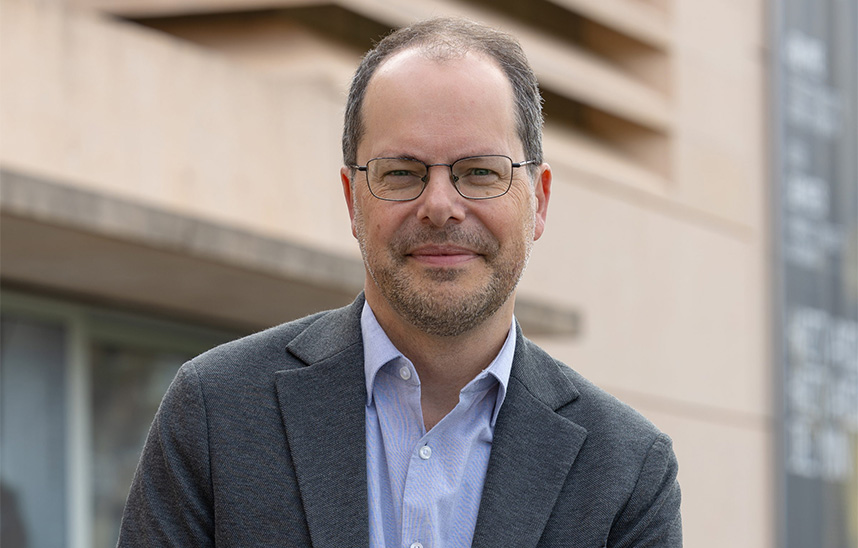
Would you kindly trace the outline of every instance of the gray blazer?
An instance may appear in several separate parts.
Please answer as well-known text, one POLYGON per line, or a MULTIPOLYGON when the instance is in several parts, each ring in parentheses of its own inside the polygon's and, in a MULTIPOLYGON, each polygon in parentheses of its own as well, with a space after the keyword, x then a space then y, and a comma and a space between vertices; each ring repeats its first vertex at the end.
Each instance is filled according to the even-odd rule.
MULTIPOLYGON (((369 543, 365 443, 365 389, 360 318, 363 300, 361 295, 352 305, 288 323, 211 350, 184 365, 165 396, 151 428, 126 504, 118 546, 321 547, 365 546, 369 543)), ((681 547, 680 492, 676 479, 677 464, 669 438, 633 410, 601 390, 524 338, 519 330, 508 392, 498 417, 473 543, 477 547, 681 547)))

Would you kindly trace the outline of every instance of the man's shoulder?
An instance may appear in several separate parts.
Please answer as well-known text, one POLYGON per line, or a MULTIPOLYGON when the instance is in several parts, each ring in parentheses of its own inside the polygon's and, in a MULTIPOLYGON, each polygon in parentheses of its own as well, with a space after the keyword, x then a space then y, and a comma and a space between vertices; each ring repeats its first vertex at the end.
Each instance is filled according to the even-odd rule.
POLYGON ((668 439, 653 423, 634 408, 588 379, 578 371, 550 355, 531 341, 527 341, 529 351, 538 353, 544 366, 558 371, 560 376, 568 385, 568 389, 573 395, 566 404, 557 409, 557 413, 587 430, 589 439, 613 445, 633 442, 647 446, 660 438, 668 439))
MULTIPOLYGON (((258 376, 259 374, 300 367, 307 364, 292 351, 293 342, 306 335, 309 331, 317 330, 312 339, 318 339, 319 335, 328 334, 333 340, 342 337, 342 332, 334 327, 343 324, 343 318, 349 315, 355 304, 343 308, 323 311, 278 325, 217 346, 190 360, 184 367, 194 369, 203 381, 224 378, 238 379, 247 376, 258 376)), ((326 341, 313 340, 317 343, 326 341)))
POLYGON ((637 439, 651 439, 661 434, 656 426, 633 407, 594 383, 572 368, 561 364, 565 374, 579 391, 580 395, 578 399, 571 403, 577 407, 575 415, 578 422, 590 431, 621 436, 626 436, 637 439))
POLYGON ((579 457, 607 472, 612 471, 609 476, 628 481, 638 477, 646 461, 656 455, 655 459, 675 468, 675 458, 670 437, 659 429, 655 424, 634 408, 595 384, 573 369, 564 365, 565 373, 581 394, 560 413, 587 430, 586 447, 579 457))

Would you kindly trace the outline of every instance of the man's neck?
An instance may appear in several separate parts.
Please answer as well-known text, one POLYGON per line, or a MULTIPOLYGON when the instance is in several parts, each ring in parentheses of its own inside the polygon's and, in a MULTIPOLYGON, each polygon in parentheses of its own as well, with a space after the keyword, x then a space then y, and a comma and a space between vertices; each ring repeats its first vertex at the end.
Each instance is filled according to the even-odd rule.
POLYGON ((421 381, 421 402, 425 427, 428 431, 457 405, 461 389, 491 363, 501 350, 510 329, 514 297, 510 298, 496 313, 473 329, 456 336, 440 336, 426 333, 407 322, 382 299, 373 299, 368 296, 367 300, 378 322, 396 348, 413 363, 421 381))

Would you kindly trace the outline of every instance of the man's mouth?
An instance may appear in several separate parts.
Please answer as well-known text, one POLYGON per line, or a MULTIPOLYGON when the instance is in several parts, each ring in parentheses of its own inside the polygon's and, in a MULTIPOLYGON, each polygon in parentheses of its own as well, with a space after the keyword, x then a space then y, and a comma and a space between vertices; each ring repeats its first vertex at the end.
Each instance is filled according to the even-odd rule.
POLYGON ((427 266, 440 267, 450 267, 459 266, 476 259, 480 258, 481 254, 464 247, 454 245, 432 244, 417 247, 409 252, 407 256, 418 262, 427 266))

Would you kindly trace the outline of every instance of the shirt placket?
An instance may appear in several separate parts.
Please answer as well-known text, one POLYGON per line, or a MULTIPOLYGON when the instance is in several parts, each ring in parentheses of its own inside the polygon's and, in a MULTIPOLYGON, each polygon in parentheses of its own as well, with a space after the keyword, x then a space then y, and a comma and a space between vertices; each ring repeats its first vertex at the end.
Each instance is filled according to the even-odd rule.
MULTIPOLYGON (((417 442, 412 448, 408 463, 402 496, 401 529, 401 546, 405 548, 427 548, 434 547, 432 504, 432 477, 436 474, 430 441, 433 436, 426 433, 422 420, 422 410, 418 381, 417 388, 409 392, 407 404, 417 411, 416 416, 420 417, 419 424, 415 426, 421 435, 417 442)), ((413 373, 408 365, 403 365, 399 372, 400 378, 406 382, 412 382, 413 373)))
POLYGON ((436 548, 441 534, 437 529, 439 517, 436 513, 436 497, 437 485, 449 482, 443 475, 450 472, 459 477, 461 470, 446 470, 451 463, 444 460, 444 452, 449 450, 449 444, 445 442, 445 437, 448 433, 448 425, 457 423, 461 415, 468 413, 478 399, 485 394, 485 390, 471 389, 460 393, 460 403, 429 432, 423 435, 413 449, 409 462, 403 494, 401 546, 409 548, 436 548))

